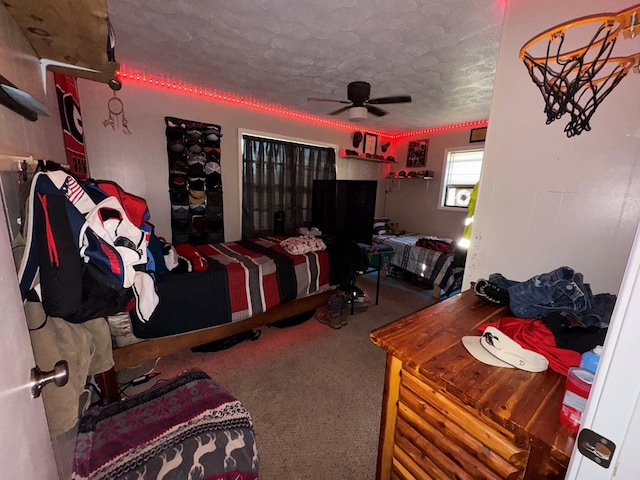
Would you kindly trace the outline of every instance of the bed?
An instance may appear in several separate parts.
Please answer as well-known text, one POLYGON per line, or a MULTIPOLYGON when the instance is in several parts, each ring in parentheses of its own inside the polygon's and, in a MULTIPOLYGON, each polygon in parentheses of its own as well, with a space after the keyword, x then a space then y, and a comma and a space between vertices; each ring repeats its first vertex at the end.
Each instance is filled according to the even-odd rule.
POLYGON ((329 253, 325 250, 296 254, 288 253, 279 243, 287 237, 266 237, 250 240, 190 246, 190 250, 198 254, 199 262, 204 262, 203 270, 159 275, 156 281, 156 290, 160 301, 148 321, 138 319, 135 309, 131 311, 132 328, 136 338, 147 339, 175 335, 232 322, 238 322, 259 314, 292 300, 309 296, 329 289, 329 253))
POLYGON ((325 305, 330 295, 336 292, 332 286, 340 283, 340 273, 331 268, 344 253, 346 245, 332 245, 326 250, 296 254, 287 253, 280 245, 281 237, 267 237, 258 239, 194 246, 208 261, 207 270, 184 273, 169 273, 157 279, 158 305, 147 323, 138 319, 134 309, 130 313, 132 330, 135 337, 142 341, 114 348, 113 353, 115 364, 114 370, 100 375, 100 382, 108 399, 116 400, 115 372, 183 350, 201 345, 303 313, 325 305))
MULTIPOLYGON (((159 267, 165 264, 165 244, 160 247, 160 254, 153 248, 153 226, 147 222, 149 214, 145 200, 127 193, 111 182, 80 183, 64 170, 38 172, 34 177, 29 194, 29 214, 25 230, 24 253, 19 267, 20 288, 24 300, 40 302, 47 316, 81 325, 90 320, 109 317, 123 311, 130 311, 133 334, 144 341, 113 349, 114 367, 98 375, 104 397, 110 401, 119 400, 116 377, 117 371, 303 313, 325 305, 335 286, 355 276, 354 261, 360 251, 355 242, 339 241, 327 244, 326 250, 313 251, 296 249, 296 254, 289 253, 279 244, 286 237, 273 237, 194 246, 184 244, 174 247, 181 259, 186 259, 191 271, 161 274, 159 267)), ((93 339, 94 349, 111 343, 111 337, 93 339)))
POLYGON ((385 234, 383 235, 373 235, 373 242, 387 245, 393 248, 394 254, 390 262, 393 266, 421 277, 429 281, 434 286, 433 291, 434 296, 448 295, 457 290, 461 287, 464 268, 455 264, 455 253, 436 250, 417 246, 418 241, 424 239, 434 241, 434 243, 452 243, 451 239, 416 234, 394 235, 385 234))

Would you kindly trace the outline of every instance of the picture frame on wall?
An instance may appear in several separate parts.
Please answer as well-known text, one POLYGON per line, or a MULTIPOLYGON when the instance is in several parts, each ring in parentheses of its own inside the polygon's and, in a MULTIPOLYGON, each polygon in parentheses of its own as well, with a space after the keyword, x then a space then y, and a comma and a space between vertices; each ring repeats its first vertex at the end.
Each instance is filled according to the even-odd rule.
POLYGON ((374 134, 369 133, 365 133, 364 135, 363 150, 363 154, 367 154, 376 155, 378 136, 374 134))
POLYGON ((480 142, 485 142, 487 127, 480 127, 482 128, 471 129, 469 142, 471 143, 480 142))
POLYGON ((423 140, 411 141, 409 144, 406 166, 409 168, 414 167, 425 167, 428 149, 429 142, 428 138, 423 140))

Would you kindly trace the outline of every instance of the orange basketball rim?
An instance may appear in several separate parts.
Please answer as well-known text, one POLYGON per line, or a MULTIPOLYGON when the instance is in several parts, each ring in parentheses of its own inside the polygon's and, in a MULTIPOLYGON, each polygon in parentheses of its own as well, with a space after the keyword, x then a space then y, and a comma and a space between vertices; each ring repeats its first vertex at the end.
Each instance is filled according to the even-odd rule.
POLYGON ((540 90, 545 101, 545 112, 548 124, 568 113, 571 119, 564 130, 569 138, 591 129, 589 122, 599 105, 630 71, 638 72, 640 61, 640 52, 625 56, 613 56, 613 52, 621 33, 624 39, 632 39, 640 34, 640 4, 616 13, 606 13, 575 19, 547 30, 535 36, 522 47, 519 57, 525 64, 534 83, 540 90))

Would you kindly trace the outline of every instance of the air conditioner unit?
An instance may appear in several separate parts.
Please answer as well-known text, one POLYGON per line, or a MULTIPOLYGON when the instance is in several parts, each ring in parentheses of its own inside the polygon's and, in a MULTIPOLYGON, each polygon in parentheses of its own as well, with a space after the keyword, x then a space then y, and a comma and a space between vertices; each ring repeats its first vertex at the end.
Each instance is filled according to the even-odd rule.
POLYGON ((448 206, 459 207, 464 208, 468 207, 470 199, 473 186, 448 186, 447 191, 445 205, 448 206))

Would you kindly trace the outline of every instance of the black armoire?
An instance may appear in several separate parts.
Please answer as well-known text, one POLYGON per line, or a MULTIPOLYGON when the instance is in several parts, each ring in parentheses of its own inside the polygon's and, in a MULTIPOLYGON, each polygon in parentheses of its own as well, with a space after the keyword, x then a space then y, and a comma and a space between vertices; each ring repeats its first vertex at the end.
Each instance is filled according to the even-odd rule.
POLYGON ((371 180, 315 180, 313 184, 312 215, 312 226, 319 228, 324 236, 351 240, 359 243, 370 244, 372 239, 377 187, 377 181, 371 180))

